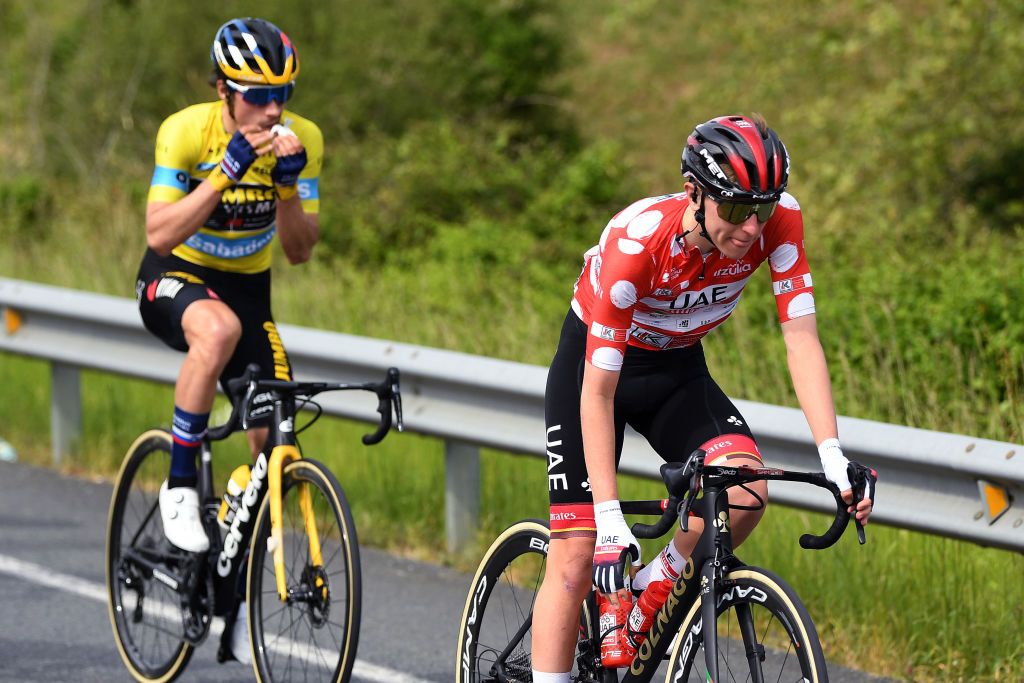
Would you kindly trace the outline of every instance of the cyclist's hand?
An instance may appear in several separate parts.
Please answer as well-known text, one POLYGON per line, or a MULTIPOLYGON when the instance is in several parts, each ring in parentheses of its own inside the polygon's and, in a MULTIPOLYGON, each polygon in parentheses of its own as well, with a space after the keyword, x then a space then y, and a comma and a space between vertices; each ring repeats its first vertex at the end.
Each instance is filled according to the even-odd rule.
POLYGON ((867 524, 872 511, 875 497, 875 489, 877 482, 877 474, 875 470, 851 461, 848 467, 848 475, 857 491, 859 499, 856 504, 849 507, 848 511, 855 514, 856 519, 863 525, 867 524))
POLYGON ((818 446, 818 450, 824 474, 828 479, 837 485, 844 500, 849 504, 852 500, 852 487, 847 472, 849 461, 843 454, 838 439, 832 438, 824 441, 818 446))
POLYGON ((593 561, 593 583, 600 592, 610 595, 626 587, 624 577, 626 557, 630 557, 634 566, 640 565, 640 546, 624 520, 618 499, 594 504, 595 518, 598 534, 593 561))
POLYGON ((238 183, 259 156, 269 151, 273 135, 270 131, 259 127, 250 125, 241 127, 235 132, 229 141, 220 165, 221 170, 233 183, 238 183))
POLYGON ((844 455, 837 439, 827 439, 818 446, 819 454, 824 473, 828 479, 837 485, 845 502, 849 504, 848 510, 862 525, 866 524, 871 514, 874 494, 871 481, 867 482, 863 499, 853 506, 853 489, 849 476, 848 469, 850 462, 844 455))
POLYGON ((289 187, 295 185, 301 172, 307 164, 307 157, 306 152, 299 138, 288 128, 278 125, 272 129, 275 133, 272 145, 273 152, 277 159, 276 164, 271 173, 273 184, 284 187, 289 187))

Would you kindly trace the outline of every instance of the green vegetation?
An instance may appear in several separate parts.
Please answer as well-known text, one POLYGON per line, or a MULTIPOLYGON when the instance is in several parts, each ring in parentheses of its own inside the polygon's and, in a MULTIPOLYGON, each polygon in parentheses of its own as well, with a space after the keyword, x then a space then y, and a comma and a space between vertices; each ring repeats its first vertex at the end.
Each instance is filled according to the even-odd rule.
MULTIPOLYGON (((212 97, 205 58, 214 29, 234 13, 266 16, 288 30, 304 60, 294 107, 320 124, 326 141, 320 245, 309 265, 275 268, 275 312, 281 321, 541 364, 549 360, 583 251, 595 241, 608 217, 635 198, 678 189, 678 151, 692 125, 718 113, 760 111, 781 134, 793 157, 792 192, 803 205, 823 342, 830 357, 840 413, 1015 442, 1024 441, 1024 318, 1020 314, 1024 252, 1024 91, 1024 6, 998 0, 964 0, 941 6, 914 0, 811 4, 796 0, 666 4, 646 0, 543 3, 539 0, 356 1, 291 7, 269 2, 163 3, 147 0, 49 5, 13 0, 4 3, 6 89, 0 104, 6 172, 0 180, 0 275, 130 296, 144 242, 142 219, 156 128, 175 109, 212 97)), ((799 552, 795 537, 821 518, 774 507, 743 555, 791 578, 819 622, 830 658, 910 680, 1021 680, 1024 676, 1024 557, 877 527, 863 550, 848 541, 828 553, 799 552)), ((310 453, 332 463, 350 494, 362 539, 411 553, 434 552, 442 529, 441 444, 405 434, 369 451, 354 447, 359 427, 328 420, 304 438, 310 453), (423 506, 410 510, 394 504, 395 482, 423 506)), ((724 388, 735 397, 794 406, 769 287, 752 285, 734 319, 707 341, 708 358, 724 388)), ((84 453, 74 466, 109 474, 136 432, 169 417, 169 388, 86 373, 84 453)), ((43 363, 6 356, 0 362, 0 432, 31 462, 47 461, 48 370, 43 363)), ((537 460, 490 453, 483 456, 487 508, 482 539, 522 515, 544 516, 543 471, 537 460), (538 495, 526 502, 504 493, 533 489, 538 495)), ((241 438, 224 448, 224 463, 246 458, 241 438)), ((652 495, 650 482, 632 482, 622 495, 652 495)))

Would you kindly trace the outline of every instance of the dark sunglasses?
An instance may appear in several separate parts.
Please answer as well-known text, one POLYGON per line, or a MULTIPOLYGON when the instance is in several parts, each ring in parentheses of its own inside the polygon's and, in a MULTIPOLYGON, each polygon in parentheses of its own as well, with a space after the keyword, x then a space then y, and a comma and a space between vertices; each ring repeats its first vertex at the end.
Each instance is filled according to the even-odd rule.
POLYGON ((762 223, 767 222, 773 214, 778 204, 777 200, 769 203, 753 204, 720 200, 716 198, 717 206, 717 212, 720 218, 732 224, 739 225, 756 213, 758 221, 762 223))
POLYGON ((246 102, 253 105, 264 106, 275 100, 283 105, 289 100, 293 93, 295 87, 294 82, 278 86, 246 86, 234 82, 229 79, 225 79, 226 84, 235 91, 241 93, 246 102))

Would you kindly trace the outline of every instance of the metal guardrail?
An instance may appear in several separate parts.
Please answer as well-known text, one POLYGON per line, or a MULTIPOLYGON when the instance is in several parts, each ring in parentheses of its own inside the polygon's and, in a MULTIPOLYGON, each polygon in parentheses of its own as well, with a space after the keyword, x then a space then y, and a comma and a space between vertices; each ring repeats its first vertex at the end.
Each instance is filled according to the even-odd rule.
MULTIPOLYGON (((471 540, 479 506, 479 446, 545 457, 543 402, 546 368, 411 345, 285 325, 278 326, 298 378, 355 381, 377 380, 389 365, 401 369, 406 426, 411 431, 446 440, 446 519, 449 550, 457 550, 471 540)), ((1024 553, 1024 446, 840 416, 839 429, 846 454, 879 470, 880 481, 873 521, 1024 553)), ((0 307, 5 322, 0 326, 0 350, 48 360, 53 368, 52 434, 55 461, 71 450, 80 431, 79 367, 172 383, 183 356, 163 346, 143 329, 133 300, 0 278, 0 307)), ((801 411, 794 409, 736 400, 770 465, 819 472, 817 453, 801 411)), ((657 479, 661 460, 640 436, 628 434, 620 471, 657 479)), ((804 509, 825 510, 831 505, 828 495, 785 482, 771 483, 771 501, 804 509)), ((376 406, 343 392, 321 396, 327 414, 374 422, 376 406)))

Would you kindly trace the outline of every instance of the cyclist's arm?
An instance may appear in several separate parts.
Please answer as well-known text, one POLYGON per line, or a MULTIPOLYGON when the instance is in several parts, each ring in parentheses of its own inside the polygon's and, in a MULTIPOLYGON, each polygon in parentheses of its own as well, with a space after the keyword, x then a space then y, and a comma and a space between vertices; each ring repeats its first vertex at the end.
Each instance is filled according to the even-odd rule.
POLYGON ((198 231, 220 202, 221 192, 215 189, 209 181, 204 180, 195 190, 174 202, 151 201, 147 203, 146 218, 147 245, 160 256, 167 256, 172 250, 198 231))
MULTIPOLYGON (((165 256, 199 230, 220 202, 226 177, 216 169, 193 190, 188 192, 187 175, 201 149, 196 148, 196 138, 188 119, 180 117, 180 113, 167 119, 158 131, 156 157, 157 170, 151 185, 146 215, 147 245, 160 255, 165 256), (215 177, 222 181, 219 186, 212 181, 215 177)), ((256 156, 269 152, 272 135, 258 126, 250 125, 239 129, 253 149, 256 156)), ((248 169, 251 160, 243 166, 248 169)))
MULTIPOLYGON (((782 328, 787 350, 787 356, 790 372, 798 400, 804 413, 816 444, 821 444, 824 440, 837 437, 838 431, 831 385, 825 356, 818 337, 815 314, 810 314, 784 322, 782 328)), ((862 524, 866 524, 871 513, 872 501, 866 498, 859 503, 856 514, 862 524)), ((852 491, 848 489, 843 492, 843 498, 849 503, 852 499, 852 491)))
POLYGON ((831 385, 826 359, 818 337, 816 322, 816 315, 812 313, 785 322, 781 325, 786 346, 788 366, 799 403, 804 413, 816 444, 838 436, 837 424, 831 385))
POLYGON ((613 403, 615 391, 620 372, 598 368, 587 361, 585 365, 581 396, 580 415, 586 465, 594 501, 598 503, 613 499, 618 499, 615 464, 614 408, 613 403))
MULTIPOLYGON (((294 129, 294 135, 280 135, 275 138, 272 147, 273 153, 278 159, 299 153, 305 153, 306 162, 295 183, 295 192, 279 186, 276 214, 277 234, 286 257, 291 264, 300 264, 310 259, 319 234, 319 178, 323 161, 323 141, 322 134, 318 127, 310 121, 287 112, 283 117, 294 129), (282 199, 282 188, 285 192, 282 199)), ((272 177, 276 185, 281 180, 275 167, 272 177)))
POLYGON ((295 195, 285 200, 277 200, 277 219, 278 235, 283 250, 290 264, 298 264, 308 261, 312 254, 312 250, 318 239, 318 214, 305 212, 299 195, 295 195))

